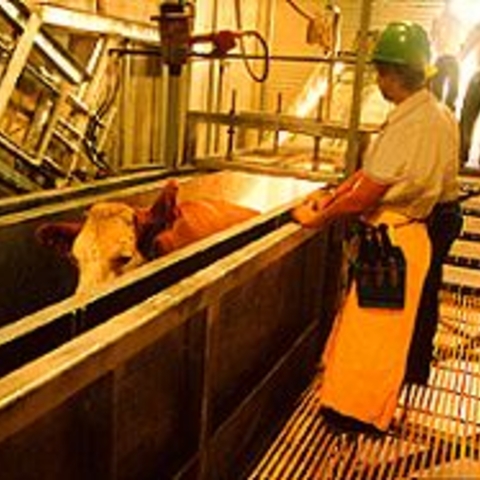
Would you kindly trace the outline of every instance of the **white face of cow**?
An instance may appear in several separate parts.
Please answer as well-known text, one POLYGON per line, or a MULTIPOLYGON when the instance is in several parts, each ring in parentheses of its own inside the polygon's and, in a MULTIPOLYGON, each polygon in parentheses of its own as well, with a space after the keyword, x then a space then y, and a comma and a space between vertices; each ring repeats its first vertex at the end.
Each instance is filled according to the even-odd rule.
POLYGON ((93 291, 100 285, 111 280, 140 265, 144 260, 137 248, 137 235, 134 209, 125 204, 119 203, 97 203, 89 211, 85 222, 73 245, 72 253, 77 263, 79 271, 79 279, 76 293, 79 294, 93 291))

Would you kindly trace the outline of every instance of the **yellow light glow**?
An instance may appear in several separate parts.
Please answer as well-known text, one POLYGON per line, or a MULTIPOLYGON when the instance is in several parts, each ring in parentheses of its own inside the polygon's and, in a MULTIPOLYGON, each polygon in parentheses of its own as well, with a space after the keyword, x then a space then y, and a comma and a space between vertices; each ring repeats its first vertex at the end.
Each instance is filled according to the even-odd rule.
POLYGON ((318 104, 321 98, 325 95, 327 88, 327 80, 323 77, 317 77, 312 83, 303 95, 303 99, 299 103, 296 108, 296 115, 301 117, 305 117, 311 113, 315 108, 318 104))
MULTIPOLYGON (((306 117, 312 114, 318 107, 321 100, 326 94, 328 86, 327 78, 323 69, 317 69, 311 76, 290 111, 295 116, 302 117, 306 117)), ((279 137, 279 143, 282 144, 286 142, 292 135, 288 132, 280 132, 279 137)))
POLYGON ((480 21, 480 2, 477 0, 453 0, 450 5, 452 12, 464 23, 467 28, 480 21))

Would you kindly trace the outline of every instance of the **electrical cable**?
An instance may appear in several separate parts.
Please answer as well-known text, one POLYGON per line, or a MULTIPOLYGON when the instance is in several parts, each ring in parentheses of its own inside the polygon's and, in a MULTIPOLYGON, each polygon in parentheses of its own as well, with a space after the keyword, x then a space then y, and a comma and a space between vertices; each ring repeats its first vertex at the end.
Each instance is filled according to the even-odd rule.
POLYGON ((240 33, 240 39, 239 41, 241 54, 243 58, 243 61, 248 73, 255 82, 262 83, 268 78, 270 67, 270 57, 268 44, 261 34, 255 30, 242 31, 241 7, 240 0, 234 0, 235 13, 237 28, 240 33), (245 43, 245 37, 253 37, 258 40, 264 52, 264 66, 263 71, 259 76, 255 73, 247 58, 245 43))
POLYGON ((107 72, 108 77, 109 81, 107 87, 104 99, 99 105, 95 114, 100 120, 109 112, 112 107, 114 103, 120 87, 121 78, 119 65, 115 63, 114 67, 113 72, 107 72))
POLYGON ((107 73, 109 82, 108 82, 104 98, 100 101, 96 110, 88 120, 83 143, 87 154, 91 162, 98 168, 111 173, 111 168, 103 157, 104 153, 99 151, 97 146, 98 140, 98 131, 102 124, 102 119, 106 116, 113 106, 120 87, 121 80, 119 67, 115 64, 114 72, 107 73))
POLYGON ((312 21, 314 18, 303 10, 294 0, 286 0, 287 4, 289 4, 298 14, 304 18, 309 21, 312 21))
POLYGON ((249 30, 245 31, 242 31, 240 35, 240 46, 245 66, 249 74, 254 81, 261 83, 265 81, 268 78, 270 66, 269 55, 269 50, 267 42, 259 32, 255 30, 249 30), (244 38, 250 36, 256 38, 259 42, 263 50, 264 54, 264 67, 262 72, 259 76, 254 72, 252 67, 250 63, 246 57, 246 51, 244 43, 244 38))

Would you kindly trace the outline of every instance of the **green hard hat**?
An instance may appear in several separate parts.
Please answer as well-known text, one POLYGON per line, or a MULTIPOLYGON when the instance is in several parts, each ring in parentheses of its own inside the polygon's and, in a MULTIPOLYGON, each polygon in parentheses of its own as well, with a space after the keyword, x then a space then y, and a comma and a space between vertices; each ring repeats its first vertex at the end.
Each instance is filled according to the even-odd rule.
POLYGON ((426 69, 429 64, 430 58, 430 44, 428 36, 423 27, 415 23, 407 22, 391 22, 381 34, 375 46, 372 56, 373 63, 390 63, 408 66, 414 69, 422 70, 426 69))

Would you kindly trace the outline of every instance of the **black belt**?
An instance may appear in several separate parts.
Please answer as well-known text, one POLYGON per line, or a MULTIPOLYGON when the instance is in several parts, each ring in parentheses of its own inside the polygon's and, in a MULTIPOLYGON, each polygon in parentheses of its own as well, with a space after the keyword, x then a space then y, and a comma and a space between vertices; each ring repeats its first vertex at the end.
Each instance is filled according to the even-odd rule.
POLYGON ((434 210, 440 211, 438 210, 445 211, 451 209, 456 209, 454 210, 460 209, 460 201, 457 199, 455 200, 444 202, 440 202, 436 204, 435 205, 432 211, 432 214, 434 210))
POLYGON ((436 205, 443 207, 453 206, 457 206, 460 202, 459 199, 457 199, 453 200, 444 202, 438 202, 436 205))

